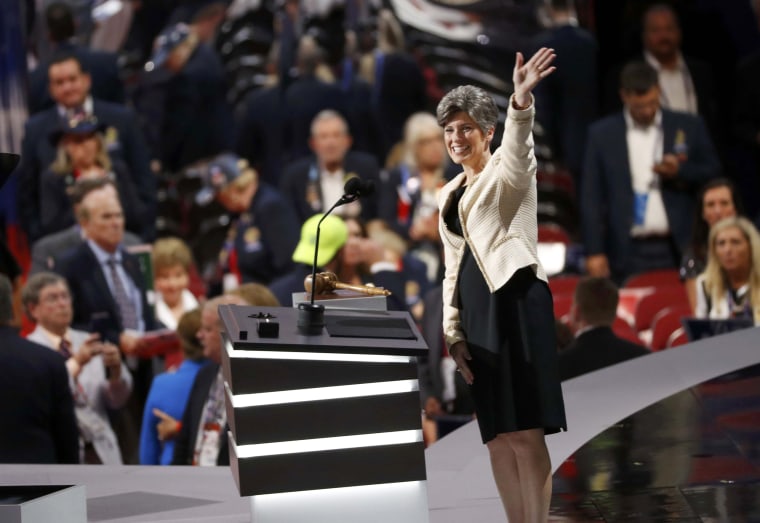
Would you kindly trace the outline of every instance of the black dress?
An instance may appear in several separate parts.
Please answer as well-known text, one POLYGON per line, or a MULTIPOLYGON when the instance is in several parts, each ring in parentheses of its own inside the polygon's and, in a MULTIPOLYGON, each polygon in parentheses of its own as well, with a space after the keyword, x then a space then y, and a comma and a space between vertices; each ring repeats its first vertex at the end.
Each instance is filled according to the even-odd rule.
MULTIPOLYGON (((557 364, 557 354, 552 297, 547 284, 536 277, 532 267, 525 267, 517 271, 507 283, 495 292, 491 293, 468 245, 465 249, 460 265, 458 280, 460 322, 473 360, 469 362, 474 378, 471 388, 482 438, 484 444, 501 433, 540 428, 548 434, 566 430, 564 406, 557 364)), ((457 209, 465 188, 460 187, 456 192, 444 219, 450 231, 462 235, 457 209)))

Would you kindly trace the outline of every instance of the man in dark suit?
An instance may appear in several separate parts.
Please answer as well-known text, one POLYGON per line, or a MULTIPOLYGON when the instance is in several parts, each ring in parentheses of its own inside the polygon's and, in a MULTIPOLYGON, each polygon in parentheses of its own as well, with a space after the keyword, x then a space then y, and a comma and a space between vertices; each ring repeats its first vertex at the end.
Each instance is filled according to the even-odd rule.
POLYGON ((152 148, 153 158, 159 159, 164 170, 176 172, 199 160, 209 158, 232 148, 234 144, 232 114, 226 99, 227 89, 223 64, 213 49, 201 40, 196 28, 180 23, 167 28, 156 38, 156 49, 151 59, 145 66, 146 72, 141 79, 136 101, 144 124, 145 134, 152 148))
POLYGON ((590 127, 585 156, 580 197, 580 210, 587 271, 592 276, 611 277, 620 283, 629 275, 647 270, 677 267, 681 251, 688 243, 691 233, 695 191, 707 180, 720 174, 721 167, 703 121, 697 116, 660 109, 660 92, 656 70, 644 62, 632 62, 622 71, 620 94, 625 106, 624 111, 599 120, 590 127))
POLYGON ((571 0, 552 0, 547 3, 547 12, 551 25, 547 30, 539 34, 534 43, 535 50, 544 47, 555 49, 557 56, 555 72, 539 84, 534 91, 536 102, 536 119, 544 128, 555 158, 564 163, 576 179, 580 175, 587 128, 598 117, 597 86, 597 43, 593 35, 579 26, 571 0))
POLYGON ((301 37, 297 53, 297 63, 298 75, 285 90, 285 120, 283 129, 285 156, 287 160, 292 161, 308 156, 310 145, 309 127, 317 114, 326 109, 335 110, 345 117, 349 114, 344 93, 334 81, 329 81, 320 73, 327 69, 324 59, 324 52, 312 36, 306 35, 301 37))
MULTIPOLYGON (((660 89, 660 101, 663 108, 702 116, 711 132, 713 139, 717 140, 720 136, 714 79, 710 65, 693 57, 684 56, 681 51, 682 34, 677 14, 673 8, 665 4, 655 4, 646 9, 643 15, 641 39, 643 50, 641 57, 658 72, 660 89)), ((618 80, 622 65, 612 70, 606 81, 605 93, 607 109, 611 111, 620 107, 617 94, 618 80)))
POLYGON ((576 288, 570 314, 576 337, 571 344, 560 352, 558 360, 560 379, 565 380, 650 353, 646 348, 618 337, 614 333, 611 327, 615 319, 619 296, 618 289, 612 281, 606 278, 587 277, 581 280, 576 288))
MULTIPOLYGON (((91 80, 77 57, 71 54, 61 54, 51 59, 48 69, 50 95, 57 104, 34 115, 27 121, 23 140, 18 189, 20 219, 30 241, 34 241, 41 237, 41 226, 39 216, 41 172, 54 161, 56 150, 49 139, 50 134, 60 127, 60 120, 84 113, 95 117, 99 123, 106 126, 105 137, 109 155, 122 160, 126 165, 137 187, 138 196, 150 213, 155 213, 156 200, 155 177, 150 169, 148 149, 140 133, 133 113, 125 107, 100 100, 90 95, 91 80)), ((145 232, 146 239, 151 239, 153 231, 149 230, 145 232)))
POLYGON ((0 417, 3 421, 3 428, 0 432, 0 463, 26 463, 71 464, 79 462, 78 431, 74 411, 73 398, 69 389, 69 380, 64 358, 47 348, 22 338, 11 324, 13 320, 12 287, 7 277, 0 275, 0 340, 0 395, 7 400, 0 402, 0 417))
MULTIPOLYGON (((51 271, 55 269, 55 257, 79 245, 85 241, 84 232, 80 224, 76 224, 59 232, 44 236, 32 245, 31 253, 32 263, 30 269, 30 275, 43 271, 51 271)), ((112 181, 106 178, 99 178, 95 179, 79 179, 72 187, 70 197, 74 215, 78 217, 78 209, 83 198, 90 192, 110 185, 116 191, 116 186, 112 181)), ((132 233, 125 230, 122 244, 127 247, 143 244, 144 240, 132 233)))
POLYGON ((197 335, 203 347, 203 355, 211 361, 199 370, 192 387, 183 418, 180 432, 176 440, 172 465, 189 465, 202 466, 229 465, 229 457, 227 433, 227 421, 224 396, 224 379, 222 375, 221 360, 223 347, 220 333, 223 328, 218 313, 218 306, 224 304, 245 305, 249 304, 238 295, 224 295, 212 299, 205 303, 202 310, 200 327, 197 335))
MULTIPOLYGON (((347 122, 337 111, 325 110, 318 113, 311 124, 310 146, 315 156, 298 160, 290 165, 284 170, 280 185, 281 191, 296 210, 301 223, 314 214, 327 211, 343 194, 344 185, 349 178, 356 176, 364 180, 379 184, 379 167, 374 157, 365 153, 349 151, 352 141, 347 122)), ((377 204, 373 199, 369 198, 336 208, 334 212, 341 216, 361 216, 365 221, 377 217, 377 204)))
POLYGON ((55 271, 66 278, 71 294, 74 308, 72 328, 99 333, 102 339, 117 345, 126 359, 133 376, 133 392, 126 407, 119 412, 119 421, 114 423, 126 463, 137 463, 137 436, 143 408, 153 376, 152 360, 137 357, 147 344, 143 334, 157 328, 153 310, 148 304, 146 288, 137 258, 123 249, 124 218, 117 192, 109 185, 86 194, 79 207, 78 222, 87 240, 55 259, 55 271))
MULTIPOLYGON (((48 34, 53 53, 67 52, 77 56, 92 79, 91 93, 96 98, 119 104, 123 104, 125 100, 123 84, 121 80, 117 61, 118 57, 115 53, 92 50, 75 42, 75 23, 73 13, 70 6, 62 2, 54 2, 47 7, 45 12, 48 34)), ((49 62, 45 60, 39 64, 29 75, 29 113, 34 114, 55 104, 48 91, 48 72, 49 62)))

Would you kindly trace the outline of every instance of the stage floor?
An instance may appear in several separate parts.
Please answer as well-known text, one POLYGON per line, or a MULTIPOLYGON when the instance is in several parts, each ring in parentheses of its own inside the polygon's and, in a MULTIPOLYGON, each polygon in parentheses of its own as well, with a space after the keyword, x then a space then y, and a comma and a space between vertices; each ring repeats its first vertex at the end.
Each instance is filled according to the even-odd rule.
MULTIPOLYGON (((550 522, 630 521, 645 522, 760 522, 760 351, 755 328, 642 357, 563 383, 569 431, 546 438, 555 470, 550 522)), ((0 485, 82 485, 86 486, 88 522, 250 523, 250 500, 238 496, 230 469, 189 467, 0 465, 0 485)), ((492 479, 486 451, 473 421, 448 435, 426 450, 429 523, 498 522, 506 520, 492 479)))
POLYGON ((550 521, 563 522, 611 521, 682 522, 760 522, 760 364, 721 377, 676 394, 625 419, 599 434, 583 446, 555 472, 550 521))

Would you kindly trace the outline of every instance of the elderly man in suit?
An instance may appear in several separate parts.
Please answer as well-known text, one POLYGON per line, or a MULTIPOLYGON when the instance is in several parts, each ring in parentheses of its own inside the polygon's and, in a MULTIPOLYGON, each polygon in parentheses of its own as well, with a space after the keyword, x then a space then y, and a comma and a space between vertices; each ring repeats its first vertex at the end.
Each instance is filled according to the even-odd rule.
MULTIPOLYGON (((55 257, 68 250, 79 245, 85 241, 84 231, 78 223, 64 230, 45 236, 33 244, 31 251, 32 262, 30 270, 30 275, 43 271, 55 270, 55 257)), ((107 178, 86 178, 75 181, 70 194, 70 198, 75 217, 79 215, 78 210, 83 199, 92 191, 109 187, 116 193, 117 189, 113 181, 107 178)), ((122 244, 127 247, 141 244, 145 241, 131 232, 125 231, 122 244)))
POLYGON ((71 297, 65 280, 56 273, 43 272, 30 277, 22 292, 22 302, 28 315, 36 324, 35 330, 26 337, 30 340, 48 347, 59 354, 65 360, 70 379, 71 392, 75 400, 75 409, 79 430, 83 462, 90 464, 122 464, 117 438, 111 426, 108 416, 108 409, 117 409, 123 407, 131 393, 132 381, 130 373, 122 361, 118 346, 100 340, 99 334, 72 329, 70 325, 73 315, 71 297))
POLYGON ((580 204, 583 240, 587 255, 586 268, 591 276, 611 277, 620 283, 629 275, 648 270, 678 267, 681 252, 690 239, 696 190, 707 180, 720 174, 721 168, 713 145, 701 118, 693 115, 661 109, 657 71, 644 62, 632 62, 622 70, 620 82, 620 95, 624 103, 624 110, 597 121, 590 127, 581 182, 580 204))
POLYGON ((0 275, 0 337, 3 341, 0 345, 0 395, 7 400, 0 403, 0 417, 3 421, 3 428, 0 432, 0 463, 26 463, 71 464, 79 462, 77 427, 72 396, 69 389, 69 381, 64 360, 61 356, 38 344, 21 338, 13 326, 12 287, 7 277, 0 275))
MULTIPOLYGON (((156 202, 155 177, 150 169, 148 149, 139 130, 134 114, 128 108, 94 98, 90 93, 92 78, 83 68, 81 60, 75 54, 63 53, 55 56, 48 64, 49 91, 56 105, 33 115, 26 124, 22 148, 18 187, 19 203, 19 212, 23 226, 30 240, 34 241, 41 237, 42 232, 39 209, 41 204, 40 191, 40 174, 54 161, 56 149, 49 139, 50 134, 60 127, 62 118, 68 119, 84 115, 93 116, 101 124, 106 125, 105 138, 109 155, 120 159, 125 163, 137 187, 138 197, 144 204, 148 212, 154 214, 156 202)), ((145 230, 145 239, 151 239, 154 230, 145 230)))
POLYGON ((137 258, 123 249, 124 219, 119 199, 111 187, 105 187, 89 193, 81 202, 78 219, 86 241, 55 259, 55 270, 66 278, 72 295, 74 310, 73 327, 82 330, 97 330, 103 339, 117 345, 127 358, 127 363, 133 374, 134 388, 126 409, 129 415, 121 417, 122 426, 115 427, 121 441, 124 460, 128 463, 137 461, 137 436, 143 408, 153 375, 151 360, 139 358, 139 354, 147 346, 143 333, 156 329, 157 325, 152 308, 148 302, 146 289, 137 258))
MULTIPOLYGON (((363 180, 379 183, 379 167, 374 157, 365 153, 349 151, 352 141, 347 122, 339 112, 328 109, 318 113, 311 123, 310 147, 315 155, 297 161, 286 168, 281 179, 280 188, 282 192, 296 210, 301 223, 314 214, 327 211, 344 193, 344 185, 349 178, 357 176, 363 180)), ((377 205, 370 198, 360 202, 356 201, 335 209, 335 214, 345 217, 361 216, 366 221, 377 217, 377 205)))
POLYGON ((560 379, 565 380, 643 355, 650 353, 646 348, 616 336, 611 327, 615 318, 619 297, 618 289, 612 281, 606 278, 587 277, 581 280, 576 288, 570 316, 575 332, 575 340, 559 354, 558 360, 560 379))

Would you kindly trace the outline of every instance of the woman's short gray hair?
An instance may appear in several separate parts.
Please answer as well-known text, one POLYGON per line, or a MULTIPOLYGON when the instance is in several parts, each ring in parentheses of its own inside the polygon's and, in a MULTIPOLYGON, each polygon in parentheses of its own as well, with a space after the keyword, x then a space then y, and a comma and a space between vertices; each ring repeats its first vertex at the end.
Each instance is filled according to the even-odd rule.
POLYGON ((456 88, 447 93, 438 104, 436 112, 438 124, 443 128, 452 116, 459 112, 465 112, 477 123, 484 134, 490 129, 495 128, 498 120, 499 111, 494 100, 486 91, 481 88, 470 85, 464 85, 456 88))

